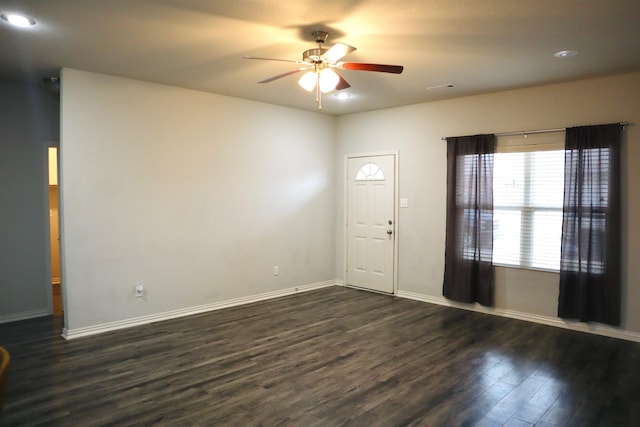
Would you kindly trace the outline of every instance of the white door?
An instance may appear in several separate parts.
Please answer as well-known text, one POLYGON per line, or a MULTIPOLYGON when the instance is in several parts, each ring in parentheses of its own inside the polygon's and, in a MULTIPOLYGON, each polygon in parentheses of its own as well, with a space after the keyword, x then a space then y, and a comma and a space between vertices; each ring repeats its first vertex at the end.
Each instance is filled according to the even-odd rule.
POLYGON ((395 155, 376 156, 348 158, 347 169, 347 261, 346 284, 352 286, 390 293, 394 292, 394 261, 395 219, 394 215, 395 197, 395 155))

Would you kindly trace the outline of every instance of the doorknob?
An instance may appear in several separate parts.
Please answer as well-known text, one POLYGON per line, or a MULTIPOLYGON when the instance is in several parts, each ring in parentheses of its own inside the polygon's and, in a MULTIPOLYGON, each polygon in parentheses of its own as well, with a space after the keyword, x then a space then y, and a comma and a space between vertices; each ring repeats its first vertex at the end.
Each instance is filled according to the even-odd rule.
POLYGON ((388 229, 386 233, 389 235, 390 235, 394 232, 390 229, 388 229))

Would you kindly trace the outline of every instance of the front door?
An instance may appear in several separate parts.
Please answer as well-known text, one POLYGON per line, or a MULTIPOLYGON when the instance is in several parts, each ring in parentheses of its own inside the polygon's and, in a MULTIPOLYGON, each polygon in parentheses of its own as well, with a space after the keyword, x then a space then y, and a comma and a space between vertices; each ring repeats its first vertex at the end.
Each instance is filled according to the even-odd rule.
POLYGON ((387 155, 347 158, 347 260, 346 285, 389 293, 394 292, 395 204, 395 154, 387 155))

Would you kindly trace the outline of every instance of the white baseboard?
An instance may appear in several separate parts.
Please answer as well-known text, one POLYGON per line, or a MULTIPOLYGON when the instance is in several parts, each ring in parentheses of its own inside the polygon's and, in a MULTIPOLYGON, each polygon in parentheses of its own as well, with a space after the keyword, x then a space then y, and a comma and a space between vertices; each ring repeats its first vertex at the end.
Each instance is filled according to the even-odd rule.
POLYGON ((47 310, 34 310, 12 314, 4 315, 0 315, 0 323, 6 323, 18 321, 47 316, 53 314, 47 310))
POLYGON ((251 296, 197 306, 144 316, 113 322, 86 327, 73 329, 63 328, 62 337, 68 340, 136 326, 182 317, 236 306, 291 295, 297 293, 333 286, 337 284, 335 280, 319 282, 265 293, 251 296))
POLYGON ((563 320, 559 318, 545 316, 505 309, 484 307, 478 304, 467 304, 454 302, 442 297, 437 297, 404 291, 398 291, 397 296, 399 297, 440 305, 473 311, 536 323, 582 332, 584 332, 637 342, 640 342, 640 333, 627 331, 621 329, 600 324, 596 324, 580 322, 571 322, 563 320))
MULTIPOLYGON (((345 286, 344 281, 340 280, 331 280, 245 297, 166 312, 76 329, 63 329, 62 336, 66 339, 72 339, 135 326, 157 322, 236 306, 280 297, 331 286, 345 286)), ((443 297, 439 297, 398 290, 397 297, 488 314, 521 320, 577 331, 589 333, 636 342, 640 342, 640 333, 625 330, 600 324, 566 321, 558 318, 505 309, 485 307, 477 304, 466 304, 454 302, 443 297)), ((6 323, 51 315, 48 310, 34 310, 25 312, 6 315, 0 315, 0 323, 6 323)))

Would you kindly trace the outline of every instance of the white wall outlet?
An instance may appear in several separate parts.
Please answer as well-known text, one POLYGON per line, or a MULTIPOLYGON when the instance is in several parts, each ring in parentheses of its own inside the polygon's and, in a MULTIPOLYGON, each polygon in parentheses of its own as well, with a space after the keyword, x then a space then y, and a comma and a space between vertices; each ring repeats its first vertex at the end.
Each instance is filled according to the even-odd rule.
POLYGON ((144 288, 142 284, 140 284, 135 287, 135 294, 136 298, 142 297, 144 294, 144 288))
POLYGON ((273 275, 275 276, 279 276, 279 266, 274 266, 273 269, 273 275))
POLYGON ((400 201, 400 207, 403 208, 407 208, 409 207, 409 203, 408 199, 404 198, 401 198, 400 201))

